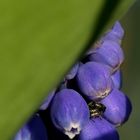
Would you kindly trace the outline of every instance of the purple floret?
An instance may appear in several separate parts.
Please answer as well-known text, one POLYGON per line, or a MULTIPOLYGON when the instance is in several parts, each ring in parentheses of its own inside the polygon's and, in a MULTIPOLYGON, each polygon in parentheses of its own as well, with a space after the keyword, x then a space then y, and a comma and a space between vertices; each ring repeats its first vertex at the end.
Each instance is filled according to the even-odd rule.
POLYGON ((76 79, 78 84, 79 88, 83 94, 87 96, 89 99, 94 100, 99 100, 107 96, 112 89, 113 83, 112 85, 111 72, 111 68, 106 65, 100 63, 94 62, 89 62, 85 64, 84 64, 79 68, 76 79))
POLYGON ((102 118, 93 118, 95 119, 91 119, 81 132, 79 136, 78 140, 119 140, 119 136, 117 131, 113 125, 104 119, 102 118))
POLYGON ((113 41, 108 40, 104 41, 103 43, 101 43, 99 47, 95 48, 94 48, 93 52, 89 55, 89 59, 90 61, 94 61, 102 63, 108 65, 113 68, 113 71, 116 71, 120 66, 124 60, 124 56, 123 51, 119 44, 113 41))
POLYGON ((66 80, 70 80, 74 78, 76 75, 79 67, 79 63, 76 63, 71 69, 65 77, 66 80))
POLYGON ((111 30, 106 33, 101 39, 102 41, 111 40, 119 43, 122 39, 124 35, 124 31, 120 23, 120 22, 117 21, 114 25, 111 30))
POLYGON ((80 133, 81 129, 85 126, 89 119, 89 110, 87 105, 85 101, 79 93, 71 89, 64 89, 57 93, 56 94, 53 100, 51 107, 51 118, 54 125, 57 128, 72 139, 76 135, 80 133))
POLYGON ((55 90, 54 90, 50 93, 49 93, 45 100, 43 102, 39 109, 42 110, 46 110, 50 104, 55 94, 55 90))
POLYGON ((103 115, 104 119, 105 118, 113 124, 117 126, 118 126, 126 122, 128 119, 130 115, 132 110, 132 106, 130 101, 128 97, 123 93, 117 89, 114 89, 107 97, 102 100, 101 99, 101 103, 105 105, 106 107, 106 109, 103 115))

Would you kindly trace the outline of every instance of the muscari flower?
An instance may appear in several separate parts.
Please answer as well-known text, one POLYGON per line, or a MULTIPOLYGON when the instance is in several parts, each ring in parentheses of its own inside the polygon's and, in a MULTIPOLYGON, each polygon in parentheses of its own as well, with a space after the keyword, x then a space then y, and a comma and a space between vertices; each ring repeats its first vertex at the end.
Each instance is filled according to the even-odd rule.
POLYGON ((115 127, 110 123, 104 119, 102 118, 94 118, 90 120, 87 124, 82 130, 78 137, 78 140, 119 140, 119 136, 117 131, 115 127))
POLYGON ((54 91, 50 92, 43 102, 39 109, 40 110, 46 110, 50 104, 55 94, 56 90, 52 90, 54 91))
POLYGON ((105 104, 106 109, 103 115, 103 117, 113 124, 117 126, 118 126, 126 122, 128 119, 130 115, 132 110, 132 106, 130 101, 128 97, 123 93, 117 89, 114 89, 107 97, 100 101, 104 106, 105 104))
POLYGON ((116 72, 111 75, 112 80, 115 88, 120 89, 122 86, 122 74, 120 69, 119 68, 116 72))
POLYGON ((112 28, 112 29, 109 30, 101 39, 102 41, 107 40, 111 40, 119 43, 119 41, 120 43, 124 35, 124 31, 120 23, 121 22, 116 21, 112 28))
POLYGON ((85 126, 89 119, 89 110, 87 105, 85 101, 79 93, 71 89, 64 89, 56 93, 56 94, 52 102, 51 107, 51 118, 54 125, 54 126, 66 135, 71 139, 75 137, 75 135, 79 134, 82 128, 85 126))
POLYGON ((90 61, 94 61, 102 63, 110 66, 111 68, 112 66, 112 70, 113 72, 117 70, 118 68, 119 70, 119 68, 122 63, 124 59, 124 56, 122 48, 119 46, 121 45, 111 40, 106 40, 100 44, 99 45, 98 47, 94 48, 93 49, 89 56, 88 56, 90 61))
POLYGON ((39 115, 34 115, 22 128, 18 131, 14 139, 15 140, 48 140, 47 132, 44 124, 39 115))
POLYGON ((65 77, 66 80, 70 80, 74 78, 76 75, 79 67, 79 63, 76 63, 71 69, 65 77))
POLYGON ((94 62, 88 62, 88 63, 81 65, 79 69, 76 77, 77 83, 79 87, 79 88, 83 94, 87 96, 89 99, 94 100, 99 100, 107 96, 112 89, 113 86, 111 76, 111 68, 106 65, 100 63, 94 62))

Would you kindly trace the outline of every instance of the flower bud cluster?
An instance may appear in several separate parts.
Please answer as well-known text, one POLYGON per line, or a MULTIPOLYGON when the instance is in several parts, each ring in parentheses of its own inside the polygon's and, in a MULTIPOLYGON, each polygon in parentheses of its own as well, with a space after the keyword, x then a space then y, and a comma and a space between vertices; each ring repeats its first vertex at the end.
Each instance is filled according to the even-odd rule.
POLYGON ((117 127, 118 127, 127 121, 131 113, 132 107, 131 103, 128 97, 121 91, 122 81, 121 65, 124 60, 124 56, 123 51, 121 47, 121 42, 124 35, 124 31, 119 22, 117 21, 111 29, 86 53, 84 59, 77 62, 67 75, 63 79, 63 80, 59 86, 49 94, 40 107, 38 111, 29 122, 20 129, 16 136, 14 140, 55 140, 59 139, 64 140, 72 139, 79 140, 119 140, 119 135, 117 131, 117 127))

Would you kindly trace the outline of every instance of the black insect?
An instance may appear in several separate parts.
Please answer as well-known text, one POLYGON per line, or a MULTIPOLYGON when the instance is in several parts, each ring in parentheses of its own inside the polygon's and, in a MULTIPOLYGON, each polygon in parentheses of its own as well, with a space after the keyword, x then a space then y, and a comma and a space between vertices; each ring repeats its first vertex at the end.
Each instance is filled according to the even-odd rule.
POLYGON ((106 109, 106 108, 103 104, 93 101, 91 101, 88 105, 90 111, 90 115, 91 119, 93 117, 98 117, 102 116, 106 109))

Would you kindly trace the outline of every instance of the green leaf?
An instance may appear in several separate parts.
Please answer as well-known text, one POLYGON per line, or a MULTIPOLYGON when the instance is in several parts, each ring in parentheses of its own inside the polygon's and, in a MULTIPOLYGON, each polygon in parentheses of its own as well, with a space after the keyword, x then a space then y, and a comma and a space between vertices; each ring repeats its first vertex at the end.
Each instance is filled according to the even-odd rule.
POLYGON ((42 0, 38 1, 26 0, 22 1, 14 0, 1 0, 0 3, 0 66, 1 64, 0 73, 0 136, 2 140, 7 140, 11 138, 16 130, 19 128, 38 107, 43 99, 47 94, 59 81, 64 74, 78 57, 80 53, 92 43, 98 36, 102 32, 116 20, 120 18, 127 10, 129 6, 133 3, 133 0, 118 0, 114 1, 110 0, 102 1, 104 0, 75 0, 65 1, 61 0, 57 1, 51 0, 42 0))

